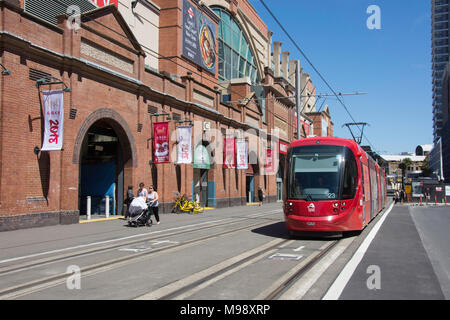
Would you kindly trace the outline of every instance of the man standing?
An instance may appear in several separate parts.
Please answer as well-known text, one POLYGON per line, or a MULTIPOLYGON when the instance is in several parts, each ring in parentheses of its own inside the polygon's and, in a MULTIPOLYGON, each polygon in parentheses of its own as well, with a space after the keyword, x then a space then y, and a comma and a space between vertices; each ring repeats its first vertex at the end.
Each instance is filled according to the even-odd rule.
POLYGON ((258 197, 260 204, 259 203, 260 207, 263 203, 264 196, 263 191, 261 187, 259 187, 258 190, 258 197))

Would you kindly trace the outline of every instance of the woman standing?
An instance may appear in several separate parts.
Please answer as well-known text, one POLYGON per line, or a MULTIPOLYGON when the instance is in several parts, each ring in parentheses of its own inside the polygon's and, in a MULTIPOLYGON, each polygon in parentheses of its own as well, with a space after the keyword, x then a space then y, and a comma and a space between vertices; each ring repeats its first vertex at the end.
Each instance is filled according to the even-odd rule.
POLYGON ((147 189, 144 188, 144 184, 142 181, 139 185, 139 188, 137 192, 137 197, 143 197, 146 202, 148 197, 148 193, 147 189))
POLYGON ((160 224, 158 211, 159 209, 159 203, 158 201, 159 197, 157 192, 155 191, 153 186, 150 186, 149 188, 148 199, 148 203, 150 211, 154 215, 157 222, 156 224, 160 224))

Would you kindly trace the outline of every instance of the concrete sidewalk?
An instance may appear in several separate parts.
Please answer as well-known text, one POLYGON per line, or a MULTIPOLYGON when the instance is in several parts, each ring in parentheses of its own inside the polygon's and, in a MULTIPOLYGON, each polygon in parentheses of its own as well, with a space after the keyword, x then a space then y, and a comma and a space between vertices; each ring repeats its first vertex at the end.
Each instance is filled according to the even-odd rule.
POLYGON ((450 222, 450 209, 443 207, 430 207, 416 208, 405 205, 397 204, 389 214, 339 297, 340 300, 437 300, 446 299, 443 288, 447 288, 450 269, 446 252, 450 252, 450 240, 447 229, 440 230, 438 234, 425 233, 419 230, 426 229, 413 218, 413 214, 426 215, 435 215, 438 209, 442 214, 439 221, 433 223, 448 226, 450 222), (439 237, 440 241, 447 241, 443 248, 439 248, 439 252, 433 252, 432 237, 439 237), (436 270, 436 263, 433 264, 431 258, 435 261, 445 260, 443 266, 448 270, 436 270))

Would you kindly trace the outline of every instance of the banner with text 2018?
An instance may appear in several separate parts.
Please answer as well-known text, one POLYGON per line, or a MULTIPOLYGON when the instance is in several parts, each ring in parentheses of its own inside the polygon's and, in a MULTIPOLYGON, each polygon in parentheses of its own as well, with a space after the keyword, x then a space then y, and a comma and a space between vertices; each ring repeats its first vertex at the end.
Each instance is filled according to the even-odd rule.
POLYGON ((52 91, 46 91, 42 92, 44 109, 44 138, 42 147, 40 151, 53 151, 62 149, 63 139, 64 111, 63 90, 54 90, 52 91))

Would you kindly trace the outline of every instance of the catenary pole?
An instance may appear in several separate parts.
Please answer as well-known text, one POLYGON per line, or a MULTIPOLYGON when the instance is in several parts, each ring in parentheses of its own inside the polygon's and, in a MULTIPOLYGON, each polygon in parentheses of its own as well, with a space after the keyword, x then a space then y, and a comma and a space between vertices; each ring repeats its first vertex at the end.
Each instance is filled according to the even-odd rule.
POLYGON ((301 71, 300 60, 297 60, 296 63, 295 83, 295 87, 296 91, 295 99, 297 110, 297 139, 301 140, 301 109, 302 111, 301 102, 301 71))

